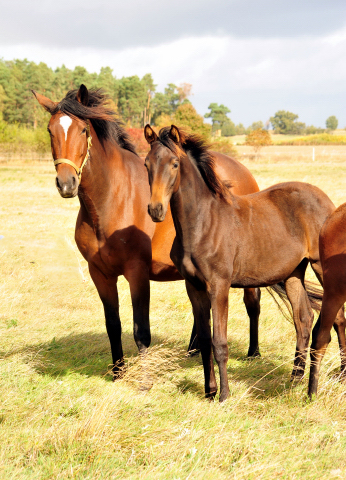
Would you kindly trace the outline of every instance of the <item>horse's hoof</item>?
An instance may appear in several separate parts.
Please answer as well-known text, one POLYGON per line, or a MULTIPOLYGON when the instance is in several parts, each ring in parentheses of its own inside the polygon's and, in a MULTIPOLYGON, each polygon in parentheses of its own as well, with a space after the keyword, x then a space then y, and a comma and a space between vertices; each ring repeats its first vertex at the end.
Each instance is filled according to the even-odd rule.
POLYGON ((300 368, 294 368, 291 375, 290 381, 293 383, 299 383, 303 380, 304 376, 304 370, 300 368))
POLYGON ((226 393, 221 392, 219 399, 219 403, 222 403, 227 400, 228 396, 229 396, 229 392, 224 392, 226 393))
POLYGON ((190 358, 196 356, 198 356, 200 353, 200 349, 193 349, 195 350, 191 350, 187 352, 186 357, 190 358))
POLYGON ((211 402, 214 401, 215 397, 217 393, 217 388, 216 390, 211 392, 205 393, 205 398, 211 402))
POLYGON ((257 358, 260 358, 261 356, 260 352, 257 350, 253 353, 248 352, 247 359, 250 360, 257 358))

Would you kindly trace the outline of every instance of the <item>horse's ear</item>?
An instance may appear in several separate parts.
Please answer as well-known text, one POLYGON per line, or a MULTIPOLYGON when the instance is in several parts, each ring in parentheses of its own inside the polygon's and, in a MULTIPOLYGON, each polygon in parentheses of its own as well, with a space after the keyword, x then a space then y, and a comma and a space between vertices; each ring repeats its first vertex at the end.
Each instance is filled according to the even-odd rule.
POLYGON ((77 101, 83 105, 86 106, 88 106, 89 99, 89 95, 87 87, 83 84, 81 84, 79 89, 77 93, 77 101))
POLYGON ((150 126, 151 125, 147 124, 144 129, 144 135, 149 145, 150 144, 151 144, 157 140, 157 135, 154 131, 150 126))
POLYGON ((176 125, 171 125, 171 130, 170 128, 169 136, 176 144, 180 144, 181 140, 181 136, 178 127, 174 126, 176 125))
POLYGON ((40 94, 33 90, 31 90, 33 94, 41 106, 47 110, 48 112, 52 114, 52 113, 55 108, 57 104, 57 102, 54 102, 48 98, 40 94))

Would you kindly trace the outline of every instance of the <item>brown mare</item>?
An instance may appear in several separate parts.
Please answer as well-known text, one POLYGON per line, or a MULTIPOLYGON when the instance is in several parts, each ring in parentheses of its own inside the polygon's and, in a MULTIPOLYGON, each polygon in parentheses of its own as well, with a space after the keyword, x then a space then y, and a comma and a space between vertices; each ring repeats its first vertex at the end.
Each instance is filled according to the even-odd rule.
MULTIPOLYGON (((106 105, 107 97, 99 90, 88 91, 83 84, 78 91, 70 91, 63 100, 57 103, 33 91, 39 103, 52 115, 48 127, 51 138, 52 152, 57 171, 56 185, 61 197, 68 198, 78 195, 80 202, 80 209, 77 220, 75 234, 77 246, 88 263, 90 272, 104 306, 107 332, 110 339, 115 377, 118 373, 123 361, 117 285, 118 275, 124 275, 130 286, 133 310, 134 337, 140 353, 144 353, 151 342, 149 319, 150 279, 158 281, 182 280, 169 255, 175 235, 174 225, 170 213, 161 225, 154 224, 147 212, 147 206, 150 200, 150 191, 144 162, 136 153, 122 125, 106 105)), ((218 172, 223 179, 234 178, 234 193, 243 194, 258 191, 258 186, 250 172, 237 161, 220 154, 214 154, 218 172)), ((243 297, 250 317, 250 331, 251 337, 249 354, 256 354, 258 347, 259 290, 248 288, 243 297)))
MULTIPOLYGON (((309 262, 319 279, 322 272, 319 259, 318 240, 320 230, 326 218, 335 208, 330 199, 318 188, 305 183, 293 182, 279 184, 260 192, 243 196, 236 196, 229 191, 215 173, 213 159, 201 140, 195 136, 187 136, 174 126, 161 129, 158 137, 148 124, 145 128, 145 136, 151 148, 145 160, 151 189, 151 199, 148 209, 153 221, 160 222, 164 220, 169 202, 176 231, 176 236, 171 252, 171 256, 178 270, 185 279, 194 311, 204 370, 206 397, 214 397, 217 391, 212 352, 219 366, 220 378, 220 402, 228 398, 229 390, 227 372, 228 349, 227 342, 228 295, 230 288, 264 287, 283 282, 292 308, 297 337, 293 376, 303 376, 313 316, 310 303, 304 284, 305 271, 309 262), (213 337, 210 328, 210 307, 213 315, 213 337)), ((343 312, 338 313, 338 331, 340 344, 345 347, 344 321, 343 312)))
MULTIPOLYGON (((317 393, 319 373, 321 362, 327 347, 331 339, 330 332, 334 322, 335 317, 339 309, 342 308, 346 300, 346 202, 338 207, 326 221, 321 229, 319 246, 320 250, 320 256, 323 272, 323 283, 324 289, 321 312, 318 321, 313 330, 310 354, 311 358, 311 362, 308 394, 310 398, 317 393)), ((341 374, 345 375, 345 358, 342 358, 341 367, 341 374)), ((340 350, 345 346, 340 344, 340 350)))

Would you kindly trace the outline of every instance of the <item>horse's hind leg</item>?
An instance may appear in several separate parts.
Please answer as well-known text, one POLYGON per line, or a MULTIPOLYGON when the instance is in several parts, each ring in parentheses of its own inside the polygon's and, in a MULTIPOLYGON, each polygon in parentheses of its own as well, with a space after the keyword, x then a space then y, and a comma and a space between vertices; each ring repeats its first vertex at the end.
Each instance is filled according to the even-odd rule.
POLYGON ((294 324, 295 326, 297 338, 296 348, 293 371, 292 372, 292 379, 303 376, 305 368, 308 345, 314 316, 304 285, 304 278, 307 265, 307 261, 303 260, 290 276, 285 282, 285 287, 287 295, 292 307, 294 324))
POLYGON ((114 378, 115 379, 120 377, 123 371, 123 352, 121 338, 121 324, 119 314, 119 305, 117 285, 117 281, 118 277, 107 278, 96 268, 89 264, 89 269, 91 277, 97 289, 102 302, 104 309, 107 333, 109 338, 111 348, 113 364, 112 370, 114 378))
POLYGON ((250 340, 248 353, 248 357, 253 357, 260 356, 258 338, 258 327, 260 311, 260 306, 261 290, 258 288, 245 288, 244 291, 244 297, 243 299, 246 307, 250 322, 250 340))
MULTIPOLYGON (((195 315, 194 313, 194 321, 191 335, 188 348, 188 356, 192 356, 197 355, 200 353, 200 349, 198 341, 196 324, 195 315)), ((188 288, 187 291, 188 293, 188 288)))
MULTIPOLYGON (((317 393, 319 374, 322 359, 325 353, 327 347, 331 339, 330 331, 335 320, 338 311, 340 311, 346 298, 346 296, 344 295, 332 293, 325 291, 323 297, 322 308, 321 313, 313 331, 311 347, 310 353, 311 359, 310 373, 308 394, 310 398, 317 393)), ((345 368, 342 362, 342 370, 345 368)))
POLYGON ((147 350, 151 342, 151 337, 149 316, 150 296, 149 269, 146 263, 137 262, 132 266, 126 266, 124 273, 125 277, 129 283, 133 310, 133 329, 134 339, 138 348, 141 357, 143 378, 142 376, 141 389, 146 391, 152 387, 152 382, 146 361, 147 359, 147 350))
POLYGON ((196 331, 198 336, 198 340, 202 357, 204 371, 205 385, 205 394, 207 398, 213 398, 217 392, 217 387, 214 368, 212 350, 212 342, 210 322, 210 311, 211 307, 208 295, 205 291, 199 291, 190 283, 186 280, 186 289, 192 305, 195 321, 196 331))
MULTIPOLYGON (((341 371, 344 371, 346 366, 346 339, 345 334, 346 322, 343 304, 339 310, 338 310, 333 326, 338 338, 341 360, 341 371)), ((322 267, 320 262, 315 262, 310 264, 315 273, 322 287, 323 287, 323 274, 322 267)), ((331 279, 327 280, 329 285, 334 285, 334 283, 339 281, 338 275, 339 274, 335 273, 335 280, 331 279)), ((321 316, 320 316, 313 330, 313 334, 317 332, 320 324, 321 316)), ((336 273, 339 270, 335 270, 336 273)))

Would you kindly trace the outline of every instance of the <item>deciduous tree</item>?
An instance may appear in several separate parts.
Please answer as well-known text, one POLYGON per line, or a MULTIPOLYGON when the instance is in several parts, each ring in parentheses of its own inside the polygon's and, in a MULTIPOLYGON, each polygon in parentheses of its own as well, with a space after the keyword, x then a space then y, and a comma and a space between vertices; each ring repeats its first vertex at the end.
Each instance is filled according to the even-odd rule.
POLYGON ((326 125, 327 129, 334 130, 336 130, 338 125, 338 121, 336 117, 334 115, 329 117, 328 117, 326 121, 326 125))
POLYGON ((272 140, 270 135, 268 131, 260 128, 261 129, 254 130, 250 132, 247 136, 245 141, 245 145, 248 145, 253 147, 255 154, 255 160, 257 160, 259 156, 261 148, 265 147, 263 146, 268 146, 272 144, 272 140))
POLYGON ((274 128, 276 133, 287 134, 303 134, 305 129, 305 124, 301 122, 297 122, 298 115, 288 111, 281 110, 276 112, 274 116, 269 119, 274 128))

